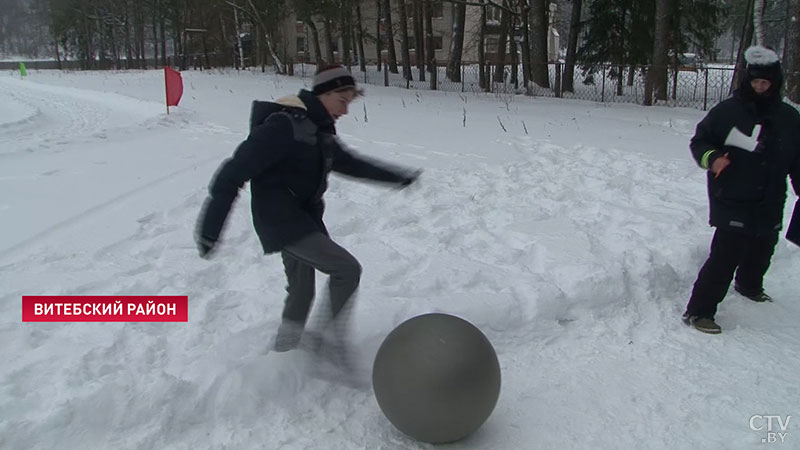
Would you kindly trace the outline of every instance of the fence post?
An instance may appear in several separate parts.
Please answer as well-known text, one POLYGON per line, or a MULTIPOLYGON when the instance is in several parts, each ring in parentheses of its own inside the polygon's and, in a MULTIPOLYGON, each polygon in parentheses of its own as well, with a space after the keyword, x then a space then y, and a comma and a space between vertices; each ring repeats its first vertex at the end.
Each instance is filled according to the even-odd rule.
POLYGON ((464 92, 465 86, 464 81, 465 73, 463 61, 460 68, 461 74, 461 92, 464 92))
POLYGON ((708 90, 708 68, 705 68, 704 71, 705 78, 704 87, 704 94, 703 111, 707 110, 708 90))
POLYGON ((388 65, 387 63, 384 59, 383 63, 384 79, 384 86, 387 87, 389 86, 388 65))
POLYGON ((601 102, 604 102, 605 96, 606 73, 606 67, 604 66, 602 67, 603 73, 602 81, 601 96, 601 102))
POLYGON ((555 95, 558 99, 562 96, 561 87, 562 82, 561 63, 556 61, 555 68, 555 80, 554 85, 555 95))

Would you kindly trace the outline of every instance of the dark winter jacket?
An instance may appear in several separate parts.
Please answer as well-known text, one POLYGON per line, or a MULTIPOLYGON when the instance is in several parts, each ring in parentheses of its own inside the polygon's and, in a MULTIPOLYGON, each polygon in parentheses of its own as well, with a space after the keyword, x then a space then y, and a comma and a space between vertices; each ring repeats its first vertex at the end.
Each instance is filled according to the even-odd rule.
POLYGON ((795 192, 800 194, 800 114, 792 107, 781 100, 779 86, 773 86, 766 98, 757 96, 750 86, 750 80, 745 77, 740 88, 732 96, 711 109, 705 118, 698 124, 690 145, 692 155, 701 167, 710 169, 715 159, 727 154, 731 164, 716 177, 709 169, 707 176, 711 226, 757 235, 779 231, 782 227, 783 211, 787 195, 786 177, 790 175, 795 192), (725 144, 732 132, 751 137, 756 125, 761 125, 755 149, 747 149, 725 144))
POLYGON ((210 184, 209 195, 198 220, 197 232, 201 240, 213 243, 218 239, 233 203, 245 182, 250 182, 253 223, 265 253, 272 253, 313 232, 327 233, 323 220, 323 195, 327 188, 327 177, 331 170, 350 176, 397 184, 407 184, 413 180, 414 175, 395 168, 383 167, 364 158, 347 149, 337 138, 333 120, 317 97, 309 91, 303 90, 296 96, 286 97, 275 102, 254 102, 251 117, 251 130, 248 138, 239 145, 233 156, 221 165, 210 184))

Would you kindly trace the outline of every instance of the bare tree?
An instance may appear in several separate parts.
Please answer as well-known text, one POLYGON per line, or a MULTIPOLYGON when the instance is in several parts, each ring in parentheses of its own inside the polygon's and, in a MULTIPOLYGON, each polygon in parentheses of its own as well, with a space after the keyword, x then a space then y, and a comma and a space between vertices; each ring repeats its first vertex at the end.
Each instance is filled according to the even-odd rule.
POLYGON ((532 0, 532 20, 531 24, 532 42, 531 47, 532 81, 541 87, 550 88, 549 79, 547 45, 548 23, 547 14, 549 1, 543 0, 532 0))
POLYGON ((787 7, 787 27, 783 61, 784 62, 785 84, 785 91, 790 100, 796 103, 800 103, 800 0, 789 0, 787 7))
POLYGON ((383 0, 383 16, 384 20, 386 44, 387 48, 389 69, 391 73, 398 73, 396 51, 394 43, 394 34, 391 15, 391 4, 390 0, 383 0))
POLYGON ((381 28, 382 18, 382 0, 375 0, 376 12, 376 33, 375 37, 377 70, 380 71, 382 70, 382 51, 383 47, 382 42, 382 32, 381 28))
POLYGON ((334 46, 335 42, 333 37, 331 20, 327 16, 323 16, 322 24, 322 28, 324 40, 326 48, 325 50, 326 60, 328 64, 335 64, 334 46))
POLYGON ((657 100, 666 100, 667 96, 667 79, 668 49, 668 41, 670 30, 670 19, 672 11, 673 0, 656 0, 655 25, 653 51, 651 59, 652 63, 646 74, 644 98, 644 105, 653 105, 653 93, 655 92, 657 100))
MULTIPOLYGON (((511 13, 507 10, 503 8, 501 15, 499 36, 498 39, 498 46, 496 54, 494 81, 498 83, 503 83, 505 70, 506 48, 512 21, 511 13)), ((506 6, 506 0, 504 0, 504 6, 506 6)))
POLYGON ((399 26, 401 39, 401 51, 403 71, 403 77, 408 80, 412 80, 409 46, 408 21, 407 19, 406 6, 405 0, 397 0, 397 4, 400 22, 399 26))
POLYGON ((412 0, 413 4, 413 19, 412 17, 415 40, 415 57, 420 81, 425 81, 425 53, 424 36, 422 0, 412 0))
POLYGON ((437 90, 437 71, 435 53, 435 48, 432 21, 432 0, 424 0, 424 8, 423 13, 425 25, 426 41, 427 66, 430 73, 430 82, 429 86, 431 90, 437 90))
POLYGON ((576 59, 578 39, 581 28, 581 13, 583 0, 572 0, 572 8, 569 31, 567 49, 564 70, 562 80, 562 91, 569 92, 574 92, 574 70, 576 63, 576 59))
POLYGON ((339 30, 341 31, 342 43, 342 48, 340 49, 340 53, 343 65, 349 68, 351 65, 351 57, 350 55, 352 38, 351 33, 351 27, 350 27, 352 12, 348 1, 344 1, 341 6, 340 13, 340 17, 339 30))
POLYGON ((361 11, 360 2, 357 1, 355 11, 356 9, 356 22, 357 44, 360 57, 359 58, 359 67, 361 72, 366 72, 366 57, 364 49, 364 30, 362 22, 362 16, 361 11))
POLYGON ((744 20, 735 67, 735 72, 731 82, 730 90, 731 92, 738 88, 741 77, 746 65, 744 58, 745 51, 752 42, 754 31, 753 15, 755 0, 748 0, 744 20))
POLYGON ((530 23, 530 8, 528 0, 519 0, 519 10, 521 14, 522 30, 522 39, 521 46, 523 73, 523 84, 525 87, 526 93, 530 93, 529 87, 532 74, 531 61, 530 23))
POLYGON ((753 7, 753 19, 754 33, 755 43, 758 45, 764 45, 766 40, 765 37, 765 31, 763 22, 764 18, 765 6, 765 0, 755 0, 753 7))
POLYGON ((486 79, 486 75, 488 71, 486 67, 485 49, 486 25, 487 13, 486 9, 487 7, 483 0, 479 0, 481 4, 481 11, 479 31, 478 50, 479 83, 479 84, 484 90, 488 90, 489 84, 486 79))
POLYGON ((458 3, 454 5, 454 20, 453 25, 449 59, 446 74, 448 79, 455 82, 461 82, 461 67, 464 39, 464 33, 466 21, 466 4, 462 3, 458 3))
POLYGON ((304 19, 304 23, 308 26, 311 31, 311 40, 313 45, 316 65, 319 67, 323 66, 325 64, 322 51, 320 42, 319 31, 317 27, 315 22, 309 17, 304 19))

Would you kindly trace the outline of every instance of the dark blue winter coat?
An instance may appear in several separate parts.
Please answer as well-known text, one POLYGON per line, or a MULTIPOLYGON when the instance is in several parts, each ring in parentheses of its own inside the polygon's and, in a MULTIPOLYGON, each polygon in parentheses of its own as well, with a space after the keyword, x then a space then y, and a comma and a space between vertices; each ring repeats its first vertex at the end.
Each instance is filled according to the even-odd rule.
POLYGON ((740 88, 734 95, 715 106, 698 125, 690 144, 692 155, 701 167, 709 169, 715 159, 727 153, 731 164, 717 177, 709 170, 707 176, 708 193, 710 202, 710 225, 721 229, 739 231, 753 236, 776 232, 782 228, 783 212, 787 194, 787 174, 791 177, 795 192, 800 194, 800 115, 796 109, 781 100, 778 85, 774 94, 766 99, 756 97, 749 84, 750 80, 744 77, 740 88), (724 143, 734 127, 744 135, 752 136, 756 124, 761 125, 757 148, 753 151, 724 143))
POLYGON ((251 131, 247 139, 240 144, 232 156, 224 162, 217 171, 209 187, 209 196, 198 219, 197 232, 203 240, 214 242, 219 238, 232 205, 244 183, 250 182, 253 223, 265 253, 272 253, 313 232, 327 233, 323 220, 324 205, 323 195, 327 188, 327 176, 332 170, 349 176, 405 185, 414 179, 411 173, 371 162, 346 148, 337 138, 333 120, 317 97, 309 91, 303 90, 296 96, 286 97, 275 102, 254 102, 251 117, 251 131))

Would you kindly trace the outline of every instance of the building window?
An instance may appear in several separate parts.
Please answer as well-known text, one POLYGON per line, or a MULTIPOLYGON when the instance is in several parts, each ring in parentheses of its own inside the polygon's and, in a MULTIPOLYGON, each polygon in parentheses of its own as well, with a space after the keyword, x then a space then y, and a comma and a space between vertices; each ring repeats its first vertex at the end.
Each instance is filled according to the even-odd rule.
POLYGON ((436 50, 442 50, 443 46, 443 41, 442 36, 433 36, 433 42, 435 51, 436 50))
POLYGON ((487 36, 485 39, 485 45, 484 49, 486 53, 497 53, 499 46, 499 38, 495 36, 487 36))
POLYGON ((296 21, 295 27, 295 32, 301 34, 305 33, 305 26, 304 22, 300 21, 296 21))
POLYGON ((408 36, 408 48, 411 50, 416 49, 416 40, 414 36, 408 36))
POLYGON ((499 24, 501 20, 503 10, 497 7, 492 6, 486 8, 486 19, 488 24, 499 24))
POLYGON ((306 46, 306 41, 305 37, 297 37, 296 40, 296 51, 299 53, 303 53, 307 51, 306 46))
POLYGON ((443 12, 443 2, 440 0, 436 0, 432 2, 431 7, 432 14, 431 17, 434 18, 442 18, 444 17, 443 12))

